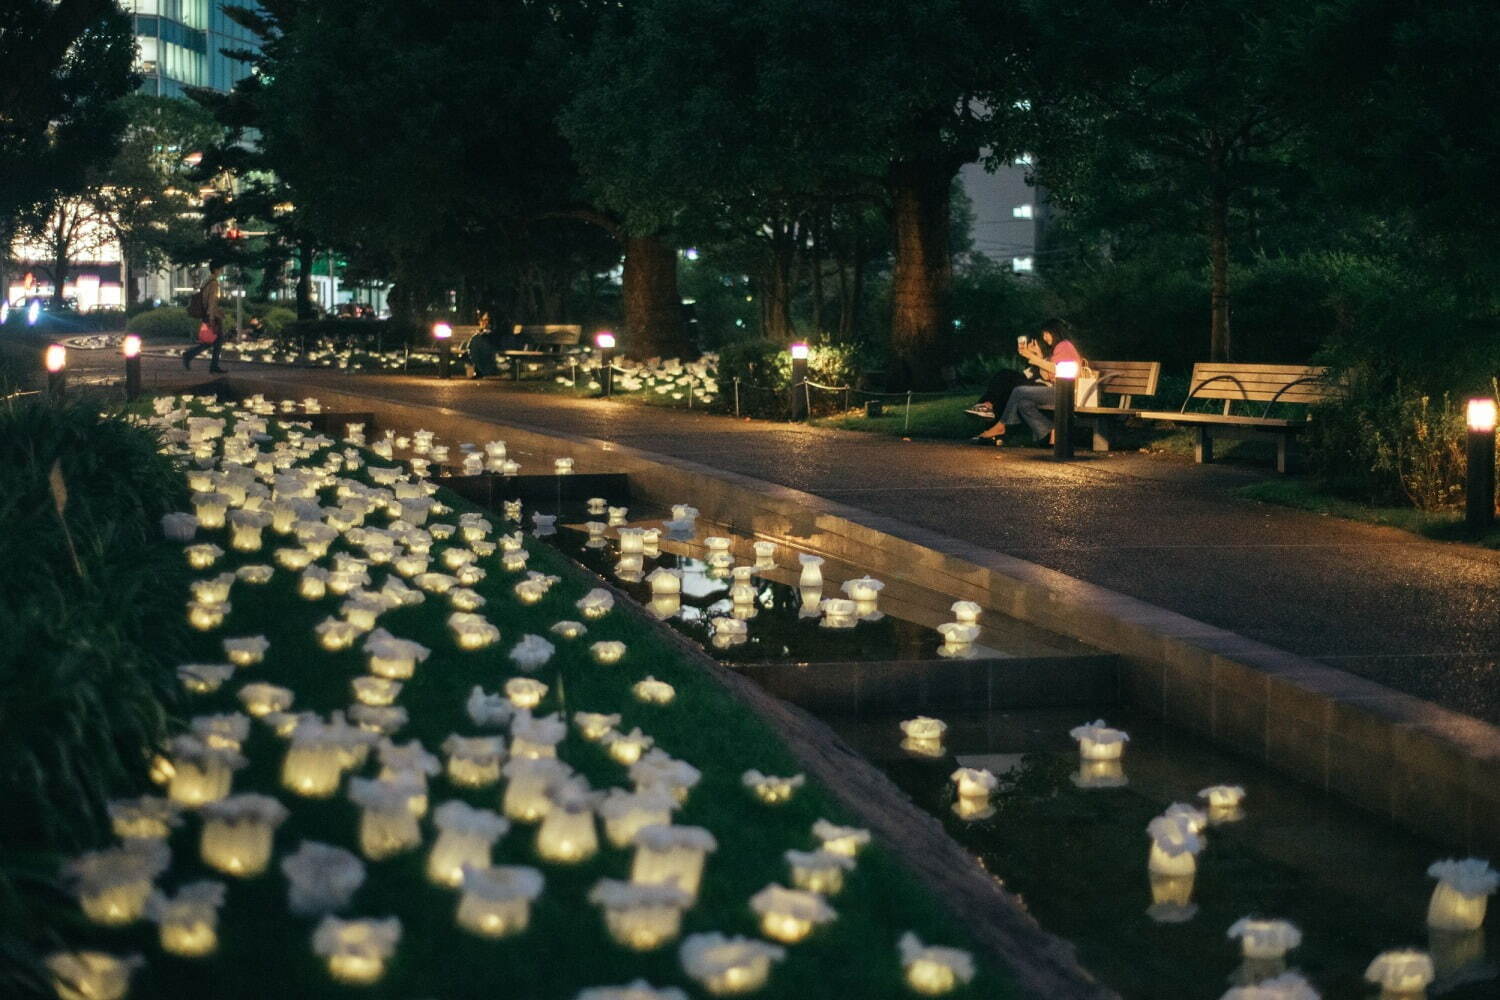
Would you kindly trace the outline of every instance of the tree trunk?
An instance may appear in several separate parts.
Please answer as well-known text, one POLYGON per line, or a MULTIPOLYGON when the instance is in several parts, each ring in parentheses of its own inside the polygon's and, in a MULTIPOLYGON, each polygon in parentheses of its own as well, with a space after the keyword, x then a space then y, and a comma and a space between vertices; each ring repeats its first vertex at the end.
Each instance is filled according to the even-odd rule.
POLYGON ((299 272, 296 290, 296 307, 298 320, 310 320, 316 318, 312 292, 313 287, 312 273, 315 257, 315 249, 310 243, 301 243, 297 249, 299 272))
POLYGON ((675 249, 658 238, 645 236, 628 236, 624 238, 625 254, 622 287, 625 327, 621 351, 635 358, 681 356, 691 352, 683 326, 680 297, 677 282, 677 263, 675 249))
POLYGON ((823 265, 823 237, 828 229, 828 224, 824 216, 820 214, 813 231, 809 255, 811 262, 812 296, 811 319, 813 330, 818 335, 824 334, 823 311, 824 282, 823 265))
POLYGON ((773 222, 769 247, 765 310, 766 323, 765 332, 768 339, 781 343, 788 343, 794 338, 795 330, 791 315, 791 301, 796 263, 795 234, 795 223, 785 225, 773 222))
POLYGON ((1224 189, 1216 185, 1211 197, 1209 229, 1211 279, 1211 334, 1210 361, 1227 361, 1231 358, 1228 211, 1228 195, 1224 189))
POLYGON ((948 317, 952 280, 952 267, 949 244, 951 183, 956 172, 945 163, 929 161, 899 161, 891 165, 889 176, 894 253, 892 285, 891 350, 911 384, 924 387, 941 384, 940 372, 948 360, 950 345, 948 317))

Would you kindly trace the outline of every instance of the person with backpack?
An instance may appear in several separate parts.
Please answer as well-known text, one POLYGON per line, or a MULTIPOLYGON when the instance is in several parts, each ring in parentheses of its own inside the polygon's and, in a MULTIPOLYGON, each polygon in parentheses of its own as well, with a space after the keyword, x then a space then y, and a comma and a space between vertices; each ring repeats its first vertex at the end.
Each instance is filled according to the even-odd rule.
POLYGON ((220 277, 224 266, 222 262, 215 261, 210 264, 208 278, 190 299, 187 308, 188 315, 200 320, 198 343, 183 353, 182 362, 185 369, 191 369, 191 359, 206 350, 212 349, 209 372, 222 374, 225 370, 219 365, 223 336, 224 317, 220 291, 220 277))

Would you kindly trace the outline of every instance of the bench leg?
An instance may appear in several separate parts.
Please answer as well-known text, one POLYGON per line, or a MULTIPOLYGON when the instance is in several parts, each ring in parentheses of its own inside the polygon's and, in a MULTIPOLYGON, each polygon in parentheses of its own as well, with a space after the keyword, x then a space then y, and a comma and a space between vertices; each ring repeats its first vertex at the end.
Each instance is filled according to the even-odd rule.
POLYGON ((1202 464, 1212 463, 1213 459, 1213 440, 1211 428, 1205 425, 1200 425, 1197 430, 1197 438, 1195 448, 1195 462, 1202 464))
POLYGON ((1285 474, 1287 471, 1287 458, 1289 438, 1288 435, 1282 434, 1277 436, 1276 447, 1276 469, 1279 474, 1285 474))
POLYGON ((1092 447, 1095 452, 1109 452, 1111 448, 1110 439, 1111 426, 1108 418, 1100 417, 1091 421, 1092 437, 1092 447))

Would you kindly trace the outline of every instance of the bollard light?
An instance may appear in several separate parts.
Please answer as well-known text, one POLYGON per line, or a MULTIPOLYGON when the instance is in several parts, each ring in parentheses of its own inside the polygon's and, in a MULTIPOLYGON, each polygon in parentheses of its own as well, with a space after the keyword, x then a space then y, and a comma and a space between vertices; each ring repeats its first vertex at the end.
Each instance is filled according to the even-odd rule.
POLYGON ((439 378, 447 380, 450 376, 450 342, 454 331, 450 324, 441 321, 433 324, 432 329, 432 335, 438 343, 439 351, 439 378))
POLYGON ((48 373, 48 393, 55 398, 61 398, 65 391, 65 372, 67 361, 67 350, 63 345, 55 343, 47 347, 44 354, 44 365, 48 373))
POLYGON ((1495 460, 1497 405, 1493 398, 1474 398, 1467 401, 1466 414, 1467 431, 1466 524, 1471 531, 1484 531, 1493 527, 1495 510, 1495 460))
POLYGON ((140 354, 142 345, 140 336, 133 334, 128 334, 122 339, 121 350, 125 363, 125 387, 127 401, 133 401, 141 395, 141 367, 140 354))
POLYGON ((612 358, 616 344, 616 336, 610 331, 604 330, 598 332, 595 336, 595 343, 600 353, 600 363, 603 368, 603 395, 607 398, 612 397, 613 370, 612 358))
POLYGON ((1054 459, 1066 460, 1073 458, 1072 437, 1072 423, 1076 382, 1079 372, 1079 362, 1072 360, 1063 360, 1056 363, 1054 374, 1055 397, 1054 406, 1054 459))
POLYGON ((791 421, 804 420, 807 415, 806 381, 809 352, 809 344, 800 341, 790 344, 790 353, 792 361, 789 404, 791 421))

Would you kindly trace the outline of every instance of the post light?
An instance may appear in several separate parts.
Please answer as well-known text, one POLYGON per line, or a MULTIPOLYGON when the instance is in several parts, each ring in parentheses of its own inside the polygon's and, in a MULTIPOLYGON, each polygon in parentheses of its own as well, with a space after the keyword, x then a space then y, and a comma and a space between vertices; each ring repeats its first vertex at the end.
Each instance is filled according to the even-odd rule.
POLYGON ((1484 531, 1493 526, 1495 507, 1495 461, 1497 405, 1493 398, 1475 398, 1468 400, 1466 411, 1467 442, 1466 523, 1471 531, 1484 531))
POLYGON ((126 333, 120 343, 120 353, 124 358, 124 399, 134 402, 141 396, 141 338, 132 333, 126 333))
POLYGON ((65 372, 67 360, 67 349, 61 344, 53 343, 46 348, 44 356, 44 364, 48 374, 48 392, 52 397, 60 399, 65 393, 65 372))
POLYGON ((607 398, 612 397, 613 369, 612 361, 616 344, 616 337, 611 331, 603 330, 595 334, 595 344, 599 351, 599 358, 603 371, 602 375, 603 395, 607 398))
POLYGON ((1057 362, 1054 373, 1055 398, 1054 407, 1054 459, 1066 460, 1073 458, 1072 439, 1072 423, 1076 382, 1079 372, 1079 365, 1077 361, 1066 360, 1057 362))
POLYGON ((432 335, 438 344, 439 352, 439 378, 447 380, 450 376, 450 343, 453 332, 452 325, 442 321, 432 324, 432 335))
POLYGON ((792 363, 790 385, 790 418, 794 421, 805 419, 807 415, 806 383, 809 351, 809 344, 800 341, 790 344, 790 352, 792 363))

